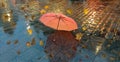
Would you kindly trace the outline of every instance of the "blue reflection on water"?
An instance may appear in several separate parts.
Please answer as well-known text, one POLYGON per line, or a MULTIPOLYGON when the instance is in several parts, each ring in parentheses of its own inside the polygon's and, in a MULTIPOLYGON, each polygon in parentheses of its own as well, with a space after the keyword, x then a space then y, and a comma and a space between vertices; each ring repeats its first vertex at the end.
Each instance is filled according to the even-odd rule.
POLYGON ((25 19, 23 17, 19 16, 18 19, 16 27, 13 34, 11 35, 8 34, 4 32, 2 27, 0 27, 0 32, 1 30, 0 35, 1 35, 0 38, 0 62, 19 62, 17 61, 22 62, 40 62, 40 61, 44 62, 48 62, 48 58, 47 60, 45 56, 47 55, 44 53, 43 47, 45 46, 41 47, 39 44, 39 41, 42 40, 43 40, 45 44, 46 37, 44 36, 42 31, 39 32, 41 33, 37 33, 35 32, 33 27, 31 25, 31 28, 33 31, 32 35, 29 35, 26 28, 27 27, 25 21, 25 19), (36 42, 36 45, 31 47, 27 47, 26 45, 26 42, 30 41, 29 42, 33 39, 31 38, 35 38, 36 42), (17 40, 19 41, 18 44, 14 45, 14 41, 17 40), (20 50, 21 54, 19 55, 15 52, 18 50, 20 50), (11 42, 11 44, 9 45, 6 44, 9 39, 11 42), (38 58, 41 57, 41 59, 39 60, 36 59, 38 58))

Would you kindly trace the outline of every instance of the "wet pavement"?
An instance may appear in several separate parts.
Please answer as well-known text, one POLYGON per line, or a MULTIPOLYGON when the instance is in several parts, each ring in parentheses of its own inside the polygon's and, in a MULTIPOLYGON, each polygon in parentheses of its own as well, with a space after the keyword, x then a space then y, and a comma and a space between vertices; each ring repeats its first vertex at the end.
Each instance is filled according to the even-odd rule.
POLYGON ((33 0, 29 1, 25 0, 25 3, 21 0, 17 0, 17 4, 15 4, 15 8, 10 2, 6 2, 10 5, 3 7, 0 11, 0 62, 120 62, 120 11, 120 1, 118 0, 78 0, 49 0, 33 0), (55 32, 57 31, 52 29, 48 27, 47 27, 40 22, 39 21, 39 17, 43 15, 45 13, 50 13, 48 12, 61 13, 62 13, 72 18, 76 21, 78 25, 78 29, 70 32, 71 33, 66 32, 66 34, 60 35, 60 32, 55 32), (54 36, 56 40, 57 38, 57 43, 54 43, 54 36), (34 1, 33 5, 30 3, 34 1), (69 35, 69 37, 65 36, 69 35))

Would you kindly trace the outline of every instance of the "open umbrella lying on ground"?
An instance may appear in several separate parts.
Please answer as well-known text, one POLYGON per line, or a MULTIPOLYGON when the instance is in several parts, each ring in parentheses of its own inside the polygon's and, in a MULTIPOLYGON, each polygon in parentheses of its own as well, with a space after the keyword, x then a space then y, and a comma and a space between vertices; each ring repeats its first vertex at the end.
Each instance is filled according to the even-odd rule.
POLYGON ((46 13, 48 14, 43 14, 45 15, 41 16, 40 21, 45 25, 51 28, 58 30, 70 31, 74 30, 78 28, 76 22, 71 18, 64 15, 60 13, 46 13))
POLYGON ((76 23, 73 19, 66 16, 62 14, 51 13, 47 13, 40 17, 40 21, 45 25, 56 30, 53 34, 49 35, 47 40, 45 48, 45 52, 47 52, 47 54, 48 54, 50 58, 50 62, 68 62, 74 57, 76 50, 76 48, 78 44, 78 42, 75 38, 71 32, 71 31, 76 29, 78 28, 76 23))

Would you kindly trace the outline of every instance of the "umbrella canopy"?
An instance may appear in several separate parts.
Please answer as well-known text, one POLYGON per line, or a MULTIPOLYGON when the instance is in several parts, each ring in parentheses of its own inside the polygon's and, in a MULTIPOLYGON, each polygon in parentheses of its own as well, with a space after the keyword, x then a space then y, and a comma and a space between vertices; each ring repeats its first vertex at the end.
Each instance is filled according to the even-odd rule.
POLYGON ((51 28, 58 30, 70 31, 74 30, 78 28, 76 22, 71 18, 60 13, 46 13, 48 14, 44 14, 44 15, 40 17, 40 21, 45 25, 51 28))

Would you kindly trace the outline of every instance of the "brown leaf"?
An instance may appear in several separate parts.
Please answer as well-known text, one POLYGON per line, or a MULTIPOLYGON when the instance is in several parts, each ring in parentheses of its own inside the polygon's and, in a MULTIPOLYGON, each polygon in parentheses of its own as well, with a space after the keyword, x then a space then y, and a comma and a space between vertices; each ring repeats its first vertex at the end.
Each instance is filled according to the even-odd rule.
POLYGON ((16 40, 15 39, 14 44, 16 44, 20 41, 16 40))

